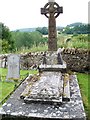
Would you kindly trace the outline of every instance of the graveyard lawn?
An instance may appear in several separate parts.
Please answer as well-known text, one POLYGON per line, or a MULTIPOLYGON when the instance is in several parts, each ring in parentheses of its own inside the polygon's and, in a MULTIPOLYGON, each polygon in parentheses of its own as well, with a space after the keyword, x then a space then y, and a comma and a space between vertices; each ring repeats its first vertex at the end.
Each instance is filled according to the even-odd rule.
MULTIPOLYGON (((24 75, 31 74, 37 74, 39 72, 35 70, 20 70, 20 79, 22 79, 26 76, 24 75)), ((7 69, 5 68, 0 68, 0 79, 2 79, 2 81, 5 81, 7 73, 7 69)))
POLYGON ((4 82, 0 82, 0 101, 2 101, 6 96, 7 98, 7 94, 8 96, 11 92, 12 91, 14 90, 14 85, 16 84, 12 83, 11 83, 3 81, 4 82))
POLYGON ((90 74, 86 73, 87 74, 83 73, 77 73, 77 77, 79 84, 82 97, 84 105, 85 110, 87 115, 89 118, 87 119, 90 119, 90 107, 89 109, 90 105, 90 95, 89 90, 90 92, 89 82, 90 74))

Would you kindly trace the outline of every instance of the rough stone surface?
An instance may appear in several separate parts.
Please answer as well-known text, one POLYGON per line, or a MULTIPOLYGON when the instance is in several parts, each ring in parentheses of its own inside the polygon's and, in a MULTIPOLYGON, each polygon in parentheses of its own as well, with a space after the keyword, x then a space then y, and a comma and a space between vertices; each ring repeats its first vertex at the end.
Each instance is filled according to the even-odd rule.
POLYGON ((24 119, 25 120, 27 117, 28 119, 32 118, 36 120, 41 118, 45 119, 43 118, 57 119, 62 120, 60 119, 66 120, 64 119, 79 120, 86 120, 86 118, 83 105, 81 96, 80 91, 77 80, 76 75, 71 75, 70 78, 70 98, 71 98, 70 102, 65 102, 61 105, 54 105, 56 104, 50 105, 46 104, 38 103, 25 104, 23 99, 20 99, 20 96, 24 89, 25 89, 26 85, 27 85, 25 81, 21 84, 19 88, 14 92, 4 105, 3 104, 1 111, 0 109, 0 114, 2 114, 4 119, 4 115, 6 116, 6 120, 7 120, 7 115, 10 119, 11 118, 15 117, 15 120, 17 120, 19 117, 24 119))
POLYGON ((69 83, 70 79, 69 74, 66 74, 66 72, 63 76, 63 100, 66 101, 70 101, 70 87, 69 83))
MULTIPOLYGON (((90 72, 90 59, 89 61, 90 55, 89 57, 90 53, 90 50, 76 49, 72 48, 74 49, 71 49, 67 48, 69 49, 64 49, 62 53, 62 57, 65 62, 66 60, 67 66, 67 68, 70 70, 81 72, 85 72, 86 71, 90 72)), ((43 63, 44 52, 37 52, 35 53, 31 53, 21 54, 20 57, 21 55, 20 60, 20 68, 23 69, 28 69, 37 68, 37 66, 41 64, 42 63, 43 63)), ((1 57, 0 55, 1 63, 1 67, 4 67, 5 66, 5 62, 3 62, 8 55, 2 55, 1 57)), ((50 52, 46 52, 48 62, 50 63, 51 61, 49 57, 51 53, 50 52)), ((56 64, 56 60, 54 60, 55 62, 56 64)), ((6 64, 7 66, 7 63, 6 64)))
POLYGON ((58 14, 63 13, 62 8, 63 7, 61 7, 55 2, 49 2, 43 7, 45 8, 41 8, 41 14, 44 14, 49 20, 49 25, 48 26, 49 32, 48 37, 49 35, 48 40, 48 50, 51 51, 56 51, 57 49, 57 40, 56 25, 56 18, 60 15, 58 14))
POLYGON ((56 102, 60 103, 62 102, 63 86, 62 74, 59 72, 43 72, 38 80, 39 81, 37 81, 31 86, 29 94, 24 98, 24 101, 29 103, 30 102, 34 102, 32 101, 36 102, 35 101, 39 102, 39 101, 47 103, 50 102, 54 102, 58 103, 56 102))
POLYGON ((39 67, 39 71, 56 71, 61 72, 59 71, 64 72, 66 71, 66 64, 65 63, 62 65, 40 65, 39 67))
POLYGON ((8 54, 8 67, 7 80, 9 81, 14 80, 18 80, 20 77, 20 59, 19 55, 14 54, 10 54, 9 56, 8 54))

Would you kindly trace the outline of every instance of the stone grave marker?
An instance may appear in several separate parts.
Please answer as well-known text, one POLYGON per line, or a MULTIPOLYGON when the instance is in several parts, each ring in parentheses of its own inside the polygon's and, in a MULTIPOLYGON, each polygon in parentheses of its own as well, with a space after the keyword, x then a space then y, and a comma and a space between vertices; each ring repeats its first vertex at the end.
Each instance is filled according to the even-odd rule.
POLYGON ((56 24, 56 18, 60 15, 58 14, 63 13, 63 7, 61 7, 55 2, 53 1, 55 0, 48 0, 50 1, 46 4, 45 4, 44 8, 41 8, 41 14, 45 15, 48 19, 49 20, 48 31, 49 29, 48 40, 48 50, 51 51, 57 51, 57 39, 56 24))
MULTIPOLYGON (((57 53, 53 52, 57 50, 56 35, 56 23, 55 19, 61 12, 62 14, 62 7, 58 7, 60 6, 53 0, 49 0, 49 2, 41 9, 41 13, 45 15, 45 16, 49 18, 49 41, 48 50, 51 51, 50 55, 48 56, 44 53, 43 59, 43 63, 38 67, 39 71, 38 75, 29 76, 19 87, 2 107, 0 110, 0 114, 4 115, 4 117, 9 118, 15 118, 15 120, 19 119, 28 120, 26 119, 36 120, 40 120, 38 119, 45 120, 72 120, 86 120, 86 116, 84 110, 83 104, 78 84, 76 75, 72 74, 71 76, 67 71, 67 67, 66 64, 63 60, 61 54, 61 49, 58 49, 57 53)), ((19 71, 19 61, 19 57, 15 55, 12 55, 8 57, 8 70, 9 68, 8 74, 8 78, 18 78, 19 76, 19 72, 18 73, 15 71, 19 71)))
MULTIPOLYGON (((50 103, 57 103, 61 104, 63 99, 63 80, 62 69, 65 71, 66 71, 66 65, 63 61, 61 54, 61 49, 59 48, 57 52, 50 52, 50 56, 48 56, 44 54, 44 59, 43 57, 44 61, 43 59, 44 62, 46 57, 46 61, 45 63, 43 62, 39 67, 40 76, 37 79, 39 80, 33 85, 31 86, 33 87, 28 86, 29 90, 26 97, 25 97, 24 101, 27 103, 29 103, 33 101, 34 103, 34 101, 38 102, 41 101, 39 102, 50 103), (59 58, 58 55, 58 54, 60 54, 59 58), (48 61, 47 59, 48 57, 48 61)), ((66 91, 68 90, 68 96, 67 97, 65 95, 66 99, 68 98, 70 101, 69 93, 70 95, 69 89, 68 89, 67 88, 70 85, 66 83, 65 87, 66 85, 67 87, 66 86, 65 91, 64 93, 67 94, 66 91)), ((24 91, 27 91, 27 87, 26 90, 24 91)), ((24 96, 24 93, 23 94, 24 96)))
POLYGON ((7 58, 8 63, 8 67, 7 80, 8 81, 18 80, 20 77, 20 59, 19 55, 14 54, 10 54, 9 56, 8 54, 8 60, 7 58))

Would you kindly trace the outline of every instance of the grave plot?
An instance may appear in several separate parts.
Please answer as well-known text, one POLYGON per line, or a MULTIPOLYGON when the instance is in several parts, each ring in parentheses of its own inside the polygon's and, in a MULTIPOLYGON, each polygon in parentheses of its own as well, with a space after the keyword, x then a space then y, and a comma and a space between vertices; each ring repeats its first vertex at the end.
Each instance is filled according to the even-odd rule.
MULTIPOLYGON (((53 104, 56 102, 52 102, 52 104, 49 104, 47 101, 47 104, 46 104, 39 102, 32 102, 26 103, 23 98, 22 100, 20 97, 23 92, 27 86, 27 82, 30 81, 28 82, 32 81, 31 82, 30 84, 34 84, 37 80, 36 78, 34 82, 33 78, 31 81, 29 78, 24 81, 20 86, 11 96, 2 107, 0 110, 0 113, 4 119, 4 120, 15 119, 15 120, 23 118, 21 119, 25 120, 30 119, 34 120, 43 119, 41 120, 49 119, 54 120, 52 119, 61 120, 86 120, 86 116, 85 114, 82 100, 79 87, 78 84, 76 75, 70 75, 70 101, 63 101, 62 104, 53 104)), ((24 97, 25 99, 25 96, 24 97)))
MULTIPOLYGON (((36 102, 44 102, 48 103, 48 102, 50 103, 54 102, 61 103, 62 101, 63 87, 63 83, 62 76, 60 72, 44 72, 39 76, 41 77, 37 80, 38 81, 34 83, 31 87, 28 92, 28 96, 25 97, 24 100, 26 103, 34 102, 38 101, 36 102)), ((28 86, 29 88, 29 85, 28 86)))
POLYGON ((71 75, 67 74, 67 69, 66 64, 63 60, 61 54, 62 49, 60 49, 55 53, 53 52, 57 50, 57 46, 56 23, 56 19, 59 15, 59 14, 63 12, 63 8, 58 5, 54 0, 49 0, 49 2, 43 7, 45 8, 41 8, 41 14, 43 14, 48 18, 49 22, 49 35, 48 46, 48 50, 51 51, 50 55, 48 56, 44 53, 43 59, 43 63, 40 64, 42 65, 38 67, 39 71, 39 75, 33 76, 29 76, 19 87, 2 107, 0 110, 0 113, 6 120, 10 118, 18 119, 22 118, 23 120, 27 119, 36 120, 42 119, 47 120, 49 119, 54 120, 52 119, 59 120, 86 120, 86 116, 84 110, 83 104, 78 84, 76 75, 71 75))
MULTIPOLYGON (((62 66, 61 64, 58 64, 58 56, 57 52, 53 54, 56 56, 56 60, 54 59, 52 59, 52 61, 51 66, 49 62, 49 65, 47 60, 43 65, 41 62, 41 64, 38 69, 39 69, 39 74, 35 75, 30 75, 19 87, 11 96, 7 101, 2 107, 0 110, 0 114, 1 114, 3 118, 9 119, 12 118, 16 119, 21 118, 25 120, 30 119, 35 120, 42 119, 46 119, 66 120, 64 119, 73 120, 77 120, 75 119, 82 120, 86 120, 86 116, 85 114, 82 100, 79 87, 78 84, 76 75, 68 75, 70 74, 66 73, 67 69, 64 61, 61 62, 63 62, 62 66), (54 63, 54 60, 56 61, 57 59, 57 64, 54 63), (54 68, 55 66, 55 70, 54 72, 54 68)), ((45 56, 45 59, 43 57, 43 60, 48 59, 47 58, 47 56, 45 56)))

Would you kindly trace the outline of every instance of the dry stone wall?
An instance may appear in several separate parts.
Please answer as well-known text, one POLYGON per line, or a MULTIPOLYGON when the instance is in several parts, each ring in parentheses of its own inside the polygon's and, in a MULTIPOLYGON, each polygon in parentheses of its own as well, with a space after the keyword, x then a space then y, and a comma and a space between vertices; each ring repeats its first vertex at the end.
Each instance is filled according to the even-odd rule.
POLYGON ((62 56, 63 54, 63 59, 66 61, 68 69, 75 71, 83 72, 86 71, 90 72, 90 62, 89 57, 90 59, 89 55, 90 57, 90 50, 86 50, 76 49, 66 49, 64 50, 62 56))
MULTIPOLYGON (((89 57, 90 59, 89 55, 90 57, 90 50, 77 49, 71 48, 73 49, 64 49, 62 53, 62 57, 63 59, 67 64, 67 68, 70 70, 74 71, 83 72, 87 71, 90 72, 90 62, 89 57)), ((31 52, 29 53, 19 55, 21 56, 20 59, 20 65, 21 69, 30 69, 37 68, 37 66, 41 64, 43 62, 44 52, 40 52, 32 53, 31 52)), ((48 57, 51 53, 47 51, 46 54, 48 57)), ((2 58, 0 55, 0 59, 1 57, 3 62, 3 57, 5 60, 6 54, 5 56, 5 58, 4 56, 4 54, 2 58)), ((3 65, 4 67, 4 62, 3 65)), ((2 68, 2 65, 1 66, 2 68)))

